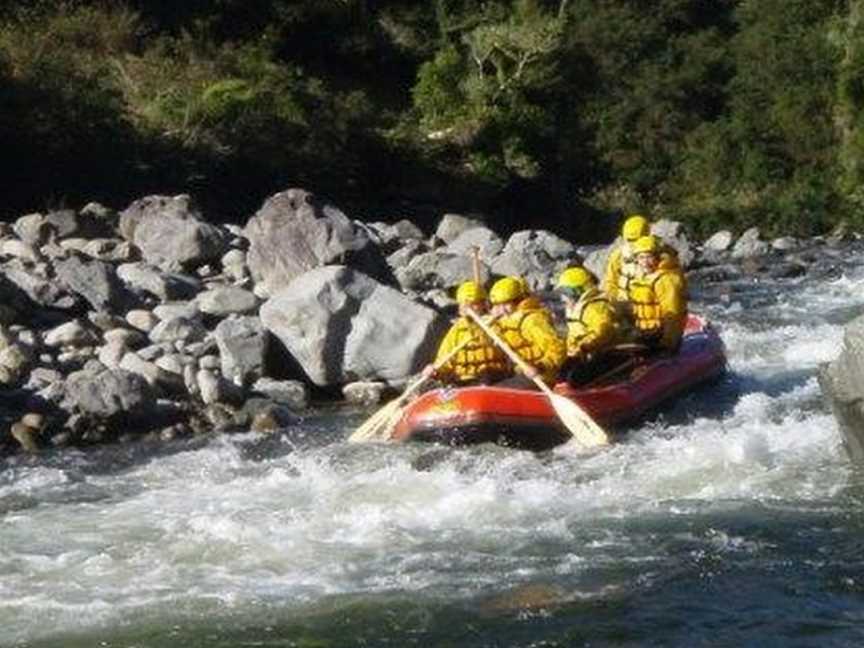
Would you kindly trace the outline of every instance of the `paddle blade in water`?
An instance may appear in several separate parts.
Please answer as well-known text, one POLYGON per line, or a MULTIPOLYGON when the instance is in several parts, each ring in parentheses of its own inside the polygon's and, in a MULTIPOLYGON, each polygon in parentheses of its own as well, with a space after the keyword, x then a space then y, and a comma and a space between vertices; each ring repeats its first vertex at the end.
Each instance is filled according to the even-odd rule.
POLYGON ((548 393, 550 401, 558 416, 564 425, 579 443, 587 447, 609 445, 609 438, 605 431, 576 403, 558 394, 548 393))
POLYGON ((389 440, 392 430, 398 422, 401 414, 401 399, 395 399, 382 407, 357 428, 348 439, 349 442, 365 442, 379 440, 389 440))

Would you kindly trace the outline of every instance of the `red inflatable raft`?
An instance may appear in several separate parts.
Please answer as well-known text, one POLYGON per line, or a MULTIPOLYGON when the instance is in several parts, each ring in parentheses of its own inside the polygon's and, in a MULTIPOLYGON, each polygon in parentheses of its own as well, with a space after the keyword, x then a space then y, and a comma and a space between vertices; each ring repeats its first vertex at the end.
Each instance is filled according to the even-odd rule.
MULTIPOLYGON (((437 389, 426 393, 407 406, 392 435, 394 441, 419 441, 461 445, 490 442, 534 450, 548 449, 569 440, 569 435, 563 427, 546 397, 538 391, 490 386, 437 389)), ((675 396, 722 374, 726 367, 725 348, 717 332, 702 318, 690 314, 679 352, 675 356, 658 357, 626 367, 607 380, 593 386, 573 387, 565 383, 556 386, 555 391, 574 400, 605 428, 631 422, 675 396)))

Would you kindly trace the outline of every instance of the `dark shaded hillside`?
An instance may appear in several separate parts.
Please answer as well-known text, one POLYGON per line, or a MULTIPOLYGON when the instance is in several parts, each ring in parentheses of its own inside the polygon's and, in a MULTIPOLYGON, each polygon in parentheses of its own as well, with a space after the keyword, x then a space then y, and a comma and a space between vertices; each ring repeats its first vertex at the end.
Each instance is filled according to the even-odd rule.
POLYGON ((269 195, 288 186, 304 186, 371 220, 412 217, 427 225, 443 211, 484 212, 500 230, 540 225, 586 238, 605 236, 622 212, 637 210, 686 220, 701 230, 757 224, 768 230, 814 234, 843 218, 858 221, 863 140, 857 124, 864 100, 858 2, 669 0, 646 4, 635 0, 388 1, 246 0, 115 2, 41 0, 26 7, 0 1, 0 161, 6 170, 3 209, 6 214, 97 200, 120 207, 144 193, 193 192, 213 219, 243 220, 269 195))

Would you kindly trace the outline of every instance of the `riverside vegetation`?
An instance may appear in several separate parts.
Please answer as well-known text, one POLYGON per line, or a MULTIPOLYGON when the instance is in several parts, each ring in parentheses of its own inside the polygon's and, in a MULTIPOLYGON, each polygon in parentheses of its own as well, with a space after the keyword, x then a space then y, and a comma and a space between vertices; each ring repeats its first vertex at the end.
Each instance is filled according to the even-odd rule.
POLYGON ((445 210, 493 214, 500 229, 527 222, 584 240, 609 236, 621 210, 672 216, 704 235, 724 226, 740 231, 756 223, 769 234, 814 235, 845 219, 858 226, 862 219, 864 71, 862 0, 662 0, 650 3, 627 0, 398 0, 264 0, 254 3, 237 0, 171 2, 44 0, 25 3, 1 0, 0 11, 0 153, 5 171, 3 204, 6 215, 97 201, 121 206, 150 193, 195 194, 214 220, 241 222, 268 196, 291 185, 309 187, 357 214, 407 216, 429 231, 445 210))

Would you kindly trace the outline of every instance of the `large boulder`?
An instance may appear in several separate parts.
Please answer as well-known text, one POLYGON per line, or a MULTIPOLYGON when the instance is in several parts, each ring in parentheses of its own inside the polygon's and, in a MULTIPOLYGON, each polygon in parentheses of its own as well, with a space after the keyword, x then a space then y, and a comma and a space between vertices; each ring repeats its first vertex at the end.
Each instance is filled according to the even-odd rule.
POLYGON ((820 367, 818 377, 821 388, 838 422, 846 450, 854 461, 864 461, 864 314, 848 324, 845 330, 842 351, 837 359, 820 367))
MULTIPOLYGON (((402 287, 407 289, 421 291, 437 288, 447 289, 456 286, 462 282, 472 278, 474 270, 473 261, 470 256, 453 254, 443 251, 436 250, 413 257, 407 266, 398 268, 396 272, 397 279, 402 287)), ((481 261, 479 269, 482 282, 487 282, 490 277, 489 268, 481 261)))
POLYGON ((414 302, 396 290, 380 283, 368 276, 343 266, 329 266, 311 271, 297 278, 263 305, 261 309, 261 319, 265 327, 277 337, 301 366, 312 382, 320 386, 336 386, 359 380, 384 380, 397 383, 417 371, 431 356, 444 324, 437 312, 414 302))
POLYGON ((392 282, 392 275, 380 251, 370 238, 366 229, 357 225, 337 208, 319 201, 310 193, 301 189, 290 189, 271 196, 247 224, 245 230, 250 246, 247 256, 247 263, 259 294, 270 297, 295 278, 312 269, 331 264, 345 264, 387 283, 392 282))
POLYGON ((108 369, 101 371, 82 370, 70 374, 63 385, 63 398, 60 407, 71 413, 79 413, 106 419, 117 417, 147 417, 155 411, 156 403, 156 395, 153 389, 143 377, 134 373, 120 369, 108 369))
POLYGON ((513 275, 525 277, 533 290, 542 290, 551 286, 557 274, 571 264, 581 262, 582 258, 574 245, 549 232, 542 230, 524 230, 513 234, 500 254, 491 260, 490 264, 492 272, 497 275, 513 275))
POLYGON ((227 249, 228 238, 222 230, 203 221, 199 212, 188 195, 172 196, 149 196, 136 201, 121 213, 120 222, 121 234, 136 245, 141 251, 143 258, 150 263, 168 271, 192 269, 211 261, 217 261, 227 249))

